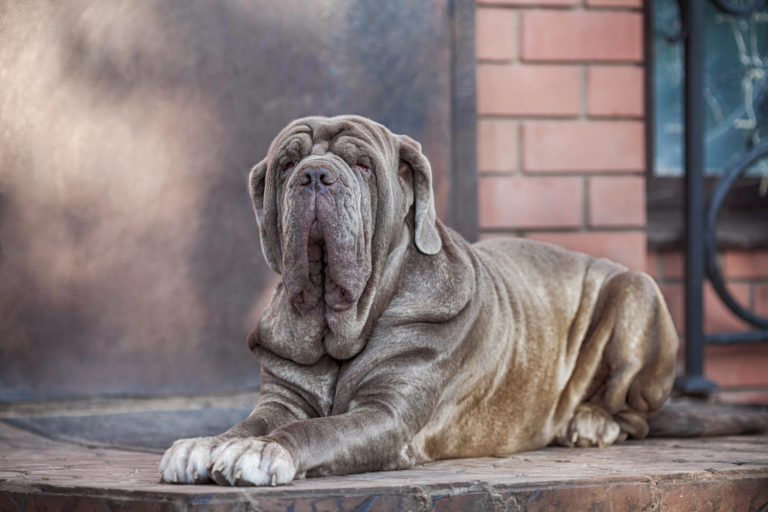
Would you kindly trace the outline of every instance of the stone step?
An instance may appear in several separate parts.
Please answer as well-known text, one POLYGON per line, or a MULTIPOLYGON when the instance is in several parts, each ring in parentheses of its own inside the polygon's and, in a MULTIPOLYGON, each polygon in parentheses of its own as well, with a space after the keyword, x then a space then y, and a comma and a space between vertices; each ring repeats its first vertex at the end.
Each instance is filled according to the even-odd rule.
POLYGON ((0 422, 0 511, 13 510, 139 510, 176 511, 213 510, 227 511, 250 510, 270 511, 379 510, 521 510, 578 510, 763 511, 768 507, 768 435, 683 439, 656 439, 630 441, 605 449, 572 449, 555 447, 503 457, 437 461, 408 470, 299 480, 287 486, 262 488, 230 488, 213 485, 193 486, 159 484, 157 468, 160 454, 81 445, 51 440, 0 422))

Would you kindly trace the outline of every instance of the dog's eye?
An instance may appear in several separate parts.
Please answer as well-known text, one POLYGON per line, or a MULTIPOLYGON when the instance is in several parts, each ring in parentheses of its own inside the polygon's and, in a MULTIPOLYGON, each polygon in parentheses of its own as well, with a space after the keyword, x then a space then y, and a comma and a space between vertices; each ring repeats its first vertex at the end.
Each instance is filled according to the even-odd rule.
POLYGON ((295 166, 297 162, 293 161, 289 161, 283 166, 283 170, 285 171, 289 170, 295 166))
POLYGON ((370 172, 370 168, 362 164, 357 164, 356 167, 362 172, 366 173, 370 172))

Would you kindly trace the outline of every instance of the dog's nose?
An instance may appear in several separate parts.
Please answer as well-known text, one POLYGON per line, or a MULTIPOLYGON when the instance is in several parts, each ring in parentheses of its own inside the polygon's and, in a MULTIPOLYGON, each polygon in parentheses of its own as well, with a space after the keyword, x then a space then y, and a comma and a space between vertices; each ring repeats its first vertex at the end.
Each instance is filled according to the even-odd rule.
POLYGON ((307 167, 302 170, 300 175, 299 182, 301 185, 309 187, 317 191, 322 191, 327 187, 335 183, 338 177, 334 170, 323 167, 307 167))

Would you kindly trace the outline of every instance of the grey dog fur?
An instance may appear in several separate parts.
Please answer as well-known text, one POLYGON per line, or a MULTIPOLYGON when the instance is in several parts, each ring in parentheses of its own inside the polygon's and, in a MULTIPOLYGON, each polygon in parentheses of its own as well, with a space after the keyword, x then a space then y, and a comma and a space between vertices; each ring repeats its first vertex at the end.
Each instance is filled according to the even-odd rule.
POLYGON ((165 481, 214 481, 240 485, 260 484, 231 469, 232 478, 222 478, 230 462, 217 447, 234 439, 256 439, 267 473, 272 460, 285 460, 294 472, 288 476, 339 474, 402 468, 440 458, 501 455, 550 445, 605 446, 628 436, 643 437, 648 433, 647 419, 661 408, 672 388, 678 337, 663 298, 652 278, 613 262, 523 239, 499 238, 470 244, 436 218, 430 165, 417 142, 359 116, 306 117, 292 122, 275 137, 266 156, 250 173, 250 187, 266 261, 283 277, 273 299, 247 343, 261 362, 262 390, 258 404, 246 420, 204 445, 193 441, 168 450, 162 467, 189 467, 194 449, 208 457, 208 471, 185 478, 164 470, 165 481))

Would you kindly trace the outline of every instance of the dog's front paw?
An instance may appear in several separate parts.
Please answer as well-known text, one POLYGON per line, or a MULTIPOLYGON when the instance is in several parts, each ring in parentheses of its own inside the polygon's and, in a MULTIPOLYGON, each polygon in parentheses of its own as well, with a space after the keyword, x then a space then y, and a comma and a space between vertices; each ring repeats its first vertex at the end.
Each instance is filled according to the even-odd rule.
POLYGON ((251 438, 247 439, 232 439, 218 446, 212 454, 211 478, 220 485, 258 486, 286 484, 293 480, 296 474, 296 467, 293 459, 286 449, 274 442, 263 441, 259 439, 251 438))
POLYGON ((178 440, 166 451, 158 467, 161 474, 161 481, 166 483, 197 484, 209 482, 210 478, 208 470, 213 449, 220 444, 221 440, 215 437, 198 437, 178 440))

